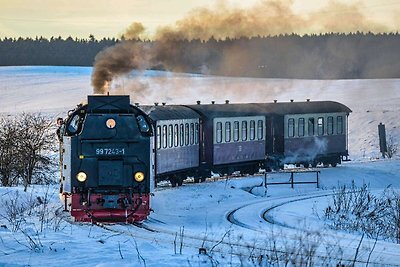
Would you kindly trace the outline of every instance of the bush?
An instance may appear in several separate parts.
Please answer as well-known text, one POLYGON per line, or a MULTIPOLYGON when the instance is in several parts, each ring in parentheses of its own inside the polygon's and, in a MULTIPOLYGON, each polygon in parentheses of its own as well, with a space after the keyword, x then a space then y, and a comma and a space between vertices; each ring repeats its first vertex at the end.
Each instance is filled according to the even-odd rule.
POLYGON ((371 194, 367 185, 363 185, 361 188, 357 188, 353 182, 350 188, 343 186, 334 190, 332 202, 325 210, 324 216, 328 221, 331 227, 337 230, 355 231, 364 233, 371 238, 391 240, 400 243, 400 196, 392 190, 387 189, 380 198, 371 194))

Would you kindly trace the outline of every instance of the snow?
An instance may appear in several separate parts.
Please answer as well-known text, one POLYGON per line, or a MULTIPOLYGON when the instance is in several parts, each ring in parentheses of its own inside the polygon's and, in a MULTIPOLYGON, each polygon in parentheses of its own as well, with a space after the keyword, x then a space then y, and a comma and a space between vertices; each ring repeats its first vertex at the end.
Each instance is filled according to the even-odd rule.
MULTIPOLYGON (((385 124, 387 133, 400 143, 400 79, 368 80, 331 80, 327 81, 235 78, 166 73, 153 71, 143 73, 134 72, 117 80, 123 89, 113 89, 110 93, 121 92, 134 95, 133 102, 148 103, 158 102, 177 103, 193 103, 198 99, 204 103, 213 100, 221 103, 228 99, 232 102, 250 102, 302 100, 331 100, 344 103, 353 110, 349 118, 349 146, 351 162, 347 162, 335 168, 321 168, 319 189, 315 184, 295 185, 293 189, 288 185, 269 185, 266 190, 262 185, 264 176, 233 177, 226 179, 211 178, 204 184, 187 183, 178 188, 171 188, 166 185, 157 188, 152 199, 152 207, 154 211, 142 227, 127 225, 107 225, 103 228, 95 225, 70 223, 63 212, 58 196, 58 186, 31 186, 26 193, 20 188, 0 188, 0 266, 54 266, 58 265, 87 266, 237 266, 259 266, 248 255, 258 256, 267 252, 273 242, 281 248, 294 248, 302 240, 301 248, 317 244, 317 255, 331 256, 331 260, 323 260, 328 265, 335 265, 339 262, 348 263, 353 260, 362 235, 329 230, 319 215, 330 201, 333 187, 355 183, 358 187, 367 184, 376 195, 389 186, 400 191, 400 159, 382 159, 378 148, 377 125, 381 122, 385 124), (30 215, 19 218, 21 231, 13 232, 7 203, 12 200, 31 204, 30 215), (41 200, 49 199, 46 206, 38 205, 38 195, 41 200), (199 248, 206 248, 207 255, 199 255, 199 248), (145 93, 132 88, 139 84, 145 93), (263 219, 263 214, 267 211, 268 222, 263 219), (233 225, 226 217, 230 218, 237 223, 233 225), (45 219, 43 223, 39 219, 40 215, 45 219)), ((62 116, 92 92, 90 81, 91 68, 75 67, 0 67, 0 113, 6 114, 18 112, 42 112, 55 117, 62 116)), ((359 266, 364 266, 367 259, 371 266, 400 266, 400 245, 380 240, 376 241, 363 237, 357 258, 359 266)), ((290 173, 269 173, 267 178, 278 181, 290 179, 290 173)), ((297 175, 295 179, 315 180, 315 173, 297 175)))

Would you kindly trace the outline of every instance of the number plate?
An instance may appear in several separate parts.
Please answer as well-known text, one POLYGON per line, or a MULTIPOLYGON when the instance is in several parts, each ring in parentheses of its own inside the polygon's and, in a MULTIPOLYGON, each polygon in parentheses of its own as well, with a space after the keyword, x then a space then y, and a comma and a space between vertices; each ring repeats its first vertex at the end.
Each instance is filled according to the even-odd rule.
POLYGON ((125 155, 125 149, 123 148, 97 148, 95 151, 96 155, 125 155))

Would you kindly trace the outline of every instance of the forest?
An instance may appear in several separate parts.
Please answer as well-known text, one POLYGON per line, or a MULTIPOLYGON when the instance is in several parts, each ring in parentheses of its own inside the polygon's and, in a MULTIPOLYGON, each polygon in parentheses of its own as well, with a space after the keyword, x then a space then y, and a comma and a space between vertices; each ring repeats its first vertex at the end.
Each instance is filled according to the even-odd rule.
MULTIPOLYGON (((166 50, 160 64, 153 68, 175 71, 216 75, 273 78, 334 79, 400 78, 400 33, 384 33, 378 34, 357 32, 347 34, 333 33, 313 35, 306 35, 288 34, 276 36, 260 36, 248 38, 217 40, 213 38, 206 40, 170 40, 166 46, 166 50)), ((97 53, 120 42, 126 42, 126 40, 105 38, 97 41, 92 35, 87 39, 53 37, 48 39, 42 37, 30 38, 6 38, 0 39, 0 66, 43 65, 68 66, 93 66, 97 53)), ((160 41, 128 40, 132 42, 146 43, 153 45, 160 41)))

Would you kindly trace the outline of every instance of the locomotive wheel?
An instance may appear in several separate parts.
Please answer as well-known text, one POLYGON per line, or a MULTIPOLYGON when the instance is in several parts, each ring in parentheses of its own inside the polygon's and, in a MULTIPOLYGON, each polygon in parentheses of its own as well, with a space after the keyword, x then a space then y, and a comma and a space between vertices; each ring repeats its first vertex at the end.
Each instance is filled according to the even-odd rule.
POLYGON ((331 163, 332 168, 333 167, 337 167, 337 163, 331 163))
POLYGON ((309 168, 310 164, 309 163, 305 163, 303 164, 304 168, 309 168))
POLYGON ((177 177, 177 182, 178 186, 182 186, 183 182, 183 178, 181 177, 177 177))
POLYGON ((314 162, 310 165, 314 168, 318 167, 317 166, 317 162, 314 162))
POLYGON ((169 179, 169 180, 171 184, 172 187, 176 187, 177 185, 177 181, 176 177, 172 177, 170 178, 169 179))

